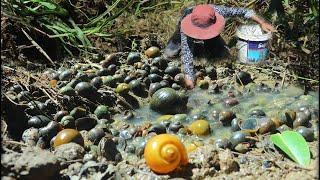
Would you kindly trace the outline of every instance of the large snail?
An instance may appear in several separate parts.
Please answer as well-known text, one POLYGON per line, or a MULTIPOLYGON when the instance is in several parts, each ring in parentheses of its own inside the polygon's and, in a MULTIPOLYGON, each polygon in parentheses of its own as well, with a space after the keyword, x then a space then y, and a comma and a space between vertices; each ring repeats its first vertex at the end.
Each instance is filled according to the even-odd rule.
POLYGON ((58 146, 72 142, 79 144, 82 146, 84 145, 84 141, 82 136, 77 130, 73 129, 65 129, 61 131, 55 136, 53 147, 56 148, 58 146))
POLYGON ((147 142, 144 153, 144 157, 148 166, 150 167, 150 169, 157 173, 161 174, 165 174, 171 172, 181 165, 186 165, 188 162, 188 158, 186 150, 184 146, 181 142, 176 136, 168 134, 160 134, 162 135, 157 135, 153 137, 147 142))

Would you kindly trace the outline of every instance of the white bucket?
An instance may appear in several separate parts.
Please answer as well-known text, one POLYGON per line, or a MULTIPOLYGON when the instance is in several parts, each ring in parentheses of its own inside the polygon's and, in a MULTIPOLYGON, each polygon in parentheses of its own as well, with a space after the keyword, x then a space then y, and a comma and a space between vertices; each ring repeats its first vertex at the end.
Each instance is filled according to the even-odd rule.
POLYGON ((268 42, 271 37, 271 33, 264 33, 262 29, 261 29, 259 25, 243 25, 238 28, 236 32, 237 38, 238 36, 238 41, 236 46, 238 50, 238 58, 240 62, 245 63, 260 63, 265 60, 266 60, 269 54, 268 47, 268 42))

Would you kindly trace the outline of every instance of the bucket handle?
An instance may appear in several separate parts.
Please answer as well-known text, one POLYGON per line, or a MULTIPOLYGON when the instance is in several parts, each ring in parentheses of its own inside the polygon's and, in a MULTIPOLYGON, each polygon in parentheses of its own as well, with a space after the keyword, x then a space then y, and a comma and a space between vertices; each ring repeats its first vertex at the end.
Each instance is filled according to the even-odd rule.
MULTIPOLYGON (((247 45, 248 44, 244 44, 240 47, 237 47, 237 49, 240 49, 247 45)), ((239 38, 239 40, 245 42, 249 42, 243 39, 239 38)))

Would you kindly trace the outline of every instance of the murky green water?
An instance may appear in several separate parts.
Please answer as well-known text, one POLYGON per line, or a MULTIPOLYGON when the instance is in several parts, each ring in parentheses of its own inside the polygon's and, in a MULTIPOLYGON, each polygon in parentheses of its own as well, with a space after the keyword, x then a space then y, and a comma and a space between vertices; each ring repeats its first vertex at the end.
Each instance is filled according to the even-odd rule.
MULTIPOLYGON (((316 114, 318 113, 319 99, 317 92, 311 92, 307 95, 304 95, 304 91, 302 89, 291 86, 283 89, 265 92, 256 90, 256 88, 251 92, 246 90, 242 93, 240 93, 232 87, 226 89, 217 94, 210 94, 208 90, 203 90, 199 88, 195 88, 194 90, 188 92, 189 97, 188 106, 187 118, 183 125, 187 126, 194 120, 193 116, 200 116, 209 121, 211 129, 211 136, 209 137, 220 138, 224 137, 226 138, 230 137, 231 133, 230 127, 223 127, 216 117, 213 116, 214 111, 220 112, 224 110, 230 110, 234 112, 238 118, 244 119, 248 117, 249 112, 255 109, 262 109, 267 115, 267 117, 272 117, 287 110, 296 110, 302 106, 307 106, 314 112, 312 118, 318 118, 316 114), (228 97, 228 92, 232 92, 234 93, 235 97, 240 103, 232 107, 225 106, 224 100, 228 97)), ((152 122, 152 124, 156 123, 156 120, 162 115, 151 110, 148 105, 146 105, 134 111, 135 117, 127 121, 129 124, 140 125, 148 121, 152 122)), ((114 119, 119 120, 123 118, 122 115, 118 115, 114 119)))

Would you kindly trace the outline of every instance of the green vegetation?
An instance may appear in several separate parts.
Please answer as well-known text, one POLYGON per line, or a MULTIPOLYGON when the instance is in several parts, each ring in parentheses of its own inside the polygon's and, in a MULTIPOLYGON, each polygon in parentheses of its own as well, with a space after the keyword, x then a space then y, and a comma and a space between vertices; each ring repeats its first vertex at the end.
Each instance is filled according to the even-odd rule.
POLYGON ((270 140, 284 152, 293 160, 303 166, 306 167, 310 164, 310 152, 309 147, 307 143, 303 137, 299 133, 292 131, 284 131, 283 133, 279 134, 279 133, 271 135, 270 140))

